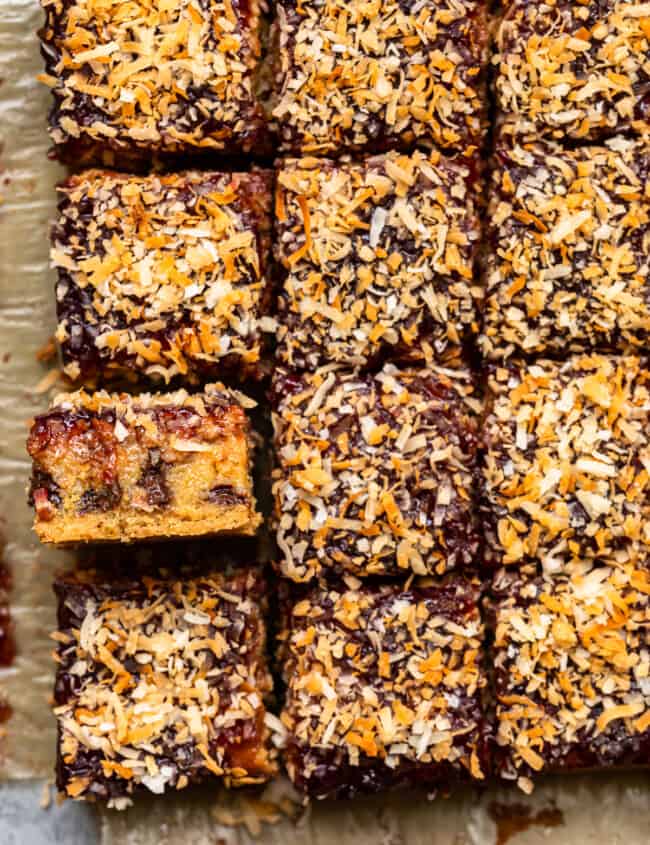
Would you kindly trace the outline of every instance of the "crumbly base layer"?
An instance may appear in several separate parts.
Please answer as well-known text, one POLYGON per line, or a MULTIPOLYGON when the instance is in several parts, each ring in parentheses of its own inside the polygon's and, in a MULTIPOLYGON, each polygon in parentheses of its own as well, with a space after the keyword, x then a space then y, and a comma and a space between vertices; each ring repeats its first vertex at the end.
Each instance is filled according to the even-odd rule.
POLYGON ((138 540, 161 540, 177 538, 194 538, 228 534, 240 536, 254 536, 263 519, 247 507, 241 507, 219 509, 211 507, 205 516, 190 514, 184 518, 171 515, 132 515, 129 511, 103 516, 87 516, 76 518, 59 517, 47 523, 37 522, 33 527, 41 542, 62 545, 102 541, 128 543, 138 540))

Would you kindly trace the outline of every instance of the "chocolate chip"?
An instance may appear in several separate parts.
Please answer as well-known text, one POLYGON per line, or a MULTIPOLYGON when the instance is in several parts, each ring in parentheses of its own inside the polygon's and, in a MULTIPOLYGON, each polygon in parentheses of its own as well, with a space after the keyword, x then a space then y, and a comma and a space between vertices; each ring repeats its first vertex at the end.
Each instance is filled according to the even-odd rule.
POLYGON ((249 500, 247 495, 237 491, 232 485, 217 485, 210 490, 207 497, 209 502, 213 504, 217 504, 227 506, 233 506, 239 504, 247 504, 249 500))
POLYGON ((161 454, 159 449, 149 449, 148 454, 148 461, 138 482, 139 486, 143 487, 146 492, 148 504, 154 507, 164 507, 169 504, 171 500, 171 496, 166 479, 166 464, 162 461, 161 454))
POLYGON ((79 500, 77 511, 80 516, 94 511, 107 511, 113 509, 120 503, 121 497, 121 489, 118 482, 114 481, 100 488, 90 488, 83 493, 79 500))

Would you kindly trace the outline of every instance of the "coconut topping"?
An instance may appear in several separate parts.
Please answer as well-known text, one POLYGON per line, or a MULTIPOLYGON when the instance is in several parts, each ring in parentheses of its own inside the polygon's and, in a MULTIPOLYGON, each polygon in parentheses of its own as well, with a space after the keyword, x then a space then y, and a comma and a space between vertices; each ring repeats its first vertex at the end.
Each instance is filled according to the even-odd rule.
POLYGON ((416 141, 434 142, 439 147, 458 148, 482 142, 485 120, 486 12, 484 0, 418 0, 409 4, 393 0, 354 0, 345 4, 337 0, 282 0, 277 8, 279 52, 276 71, 277 99, 273 114, 278 126, 282 150, 299 153, 338 153, 345 149, 377 150, 398 144, 412 145, 416 141))
POLYGON ((393 152, 356 163, 340 163, 310 158, 285 160, 278 174, 276 201, 277 232, 276 255, 287 272, 279 300, 279 357, 290 366, 310 369, 333 361, 353 365, 365 365, 381 356, 445 362, 458 357, 463 345, 478 332, 478 304, 483 293, 475 277, 476 253, 481 231, 477 208, 475 165, 468 159, 448 160, 436 152, 405 155, 393 152))
MULTIPOLYGON (((67 393, 61 393, 53 397, 50 410, 58 410, 71 412, 83 410, 103 415, 110 410, 116 418, 127 422, 130 426, 137 425, 147 427, 146 421, 139 418, 138 413, 167 408, 191 410, 198 418, 208 416, 213 408, 225 409, 240 406, 245 409, 256 408, 256 402, 238 391, 226 387, 220 383, 206 384, 201 393, 191 393, 183 389, 162 393, 142 393, 135 395, 124 393, 113 393, 103 390, 89 392, 83 389, 67 393)), ((118 425, 116 434, 120 440, 120 430, 118 425)))
POLYGON ((495 626, 494 658, 496 691, 497 743, 496 757, 499 774, 517 782, 526 792, 531 790, 531 775, 549 770, 647 764, 650 741, 650 585, 647 567, 630 563, 592 568, 586 563, 576 566, 569 575, 527 579, 501 570, 495 578, 494 622, 495 626))
POLYGON ((52 141, 59 147, 66 145, 76 152, 94 146, 114 151, 175 153, 190 150, 251 150, 263 130, 262 110, 256 101, 254 75, 261 53, 258 34, 260 11, 257 0, 243 4, 238 0, 91 0, 42 0, 47 19, 41 34, 47 72, 40 77, 53 91, 55 103, 50 116, 52 141))
POLYGON ((442 772, 444 782, 459 777, 483 779, 486 773, 483 743, 485 737, 480 697, 487 678, 482 666, 483 629, 477 604, 479 592, 476 586, 458 580, 435 586, 417 583, 409 589, 393 585, 363 587, 354 579, 348 579, 348 586, 315 589, 293 606, 289 630, 284 633, 287 661, 283 670, 288 687, 282 720, 289 734, 287 758, 289 775, 297 786, 315 797, 351 795, 358 791, 373 790, 403 782, 435 783, 442 772))
POLYGON ((496 34, 496 90, 504 131, 532 141, 538 137, 576 140, 595 139, 631 128, 644 129, 650 114, 650 26, 650 5, 644 0, 590 0, 586 2, 571 0, 512 0, 496 34))
POLYGON ((594 355, 569 357, 563 364, 540 359, 536 364, 491 369, 489 381, 491 396, 485 427, 486 453, 484 468, 484 520, 488 558, 507 565, 539 562, 548 573, 566 570, 570 563, 588 560, 623 563, 646 556, 650 550, 650 369, 644 358, 594 355))
POLYGON ((192 580, 169 582, 146 577, 137 582, 116 585, 90 582, 87 575, 60 579, 55 586, 59 599, 59 629, 55 634, 58 665, 55 712, 59 728, 58 786, 69 797, 108 800, 109 806, 125 807, 128 797, 141 788, 159 794, 214 775, 229 784, 258 783, 275 773, 275 753, 263 703, 273 686, 264 657, 265 631, 260 600, 264 589, 258 573, 252 572, 230 576, 216 574, 192 580))
POLYGON ((485 327, 482 350, 490 357, 504 357, 516 353, 532 354, 645 345, 650 329, 650 146, 647 141, 615 139, 602 146, 564 150, 551 144, 499 148, 493 173, 489 220, 491 249, 488 260, 485 327))
POLYGON ((65 374, 72 378, 129 373, 167 381, 176 376, 191 377, 230 367, 254 375, 260 359, 262 306, 265 293, 270 233, 271 173, 267 172, 225 174, 193 171, 163 176, 133 177, 95 170, 71 178, 62 186, 58 220, 52 232, 51 259, 58 271, 57 298, 59 319, 57 338, 63 349, 65 374))
POLYGON ((277 540, 283 555, 281 573, 298 582, 332 570, 367 575, 405 571, 425 575, 475 564, 479 539, 473 513, 476 458, 476 402, 471 377, 466 371, 400 371, 387 364, 377 375, 360 376, 330 367, 299 377, 278 371, 274 384, 275 404, 274 423, 278 465, 274 475, 277 540))

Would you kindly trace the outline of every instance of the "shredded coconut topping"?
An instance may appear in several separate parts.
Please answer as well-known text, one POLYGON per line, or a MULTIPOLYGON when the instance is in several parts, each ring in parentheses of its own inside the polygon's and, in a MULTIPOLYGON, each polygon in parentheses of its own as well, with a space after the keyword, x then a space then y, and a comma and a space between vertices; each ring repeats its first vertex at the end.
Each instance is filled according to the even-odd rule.
POLYGON ((647 123, 650 106, 650 62, 650 5, 646 2, 627 0, 590 0, 586 2, 571 0, 512 0, 497 32, 496 89, 504 132, 531 140, 541 137, 578 140, 594 139, 632 128, 643 128, 647 123))
POLYGON ((482 0, 420 0, 408 4, 394 0, 353 0, 344 4, 338 0, 283 0, 278 5, 279 54, 276 80, 278 92, 273 114, 278 126, 282 149, 298 153, 338 153, 344 149, 376 150, 391 145, 427 141, 438 146, 456 148, 481 143, 485 124, 485 69, 487 62, 486 3, 482 0))
POLYGON ((58 669, 55 712, 59 727, 59 788, 72 798, 107 798, 111 804, 143 787, 155 793, 178 789, 209 776, 221 777, 228 783, 242 784, 263 782, 275 772, 275 753, 263 703, 273 684, 264 658, 265 630, 262 613, 262 583, 258 573, 252 572, 231 576, 214 575, 175 583, 144 577, 141 582, 112 585, 92 582, 85 576, 57 581, 60 629, 56 632, 58 669))
POLYGON ((494 580, 495 664, 498 771, 506 779, 528 781, 528 776, 545 770, 588 768, 646 763, 650 737, 650 583, 646 567, 629 564, 591 568, 586 564, 576 566, 570 575, 531 579, 500 571, 494 580))
POLYGON ((261 109, 255 98, 254 73, 261 53, 258 32, 260 16, 259 4, 254 0, 241 4, 239 0, 127 0, 43 0, 47 20, 41 34, 47 72, 41 78, 53 91, 55 101, 50 118, 52 139, 59 148, 68 147, 68 158, 98 149, 105 164, 112 164, 110 154, 176 153, 191 150, 251 150, 261 136, 263 124, 261 109))
POLYGON ((273 477, 278 543, 284 555, 279 567, 284 575, 300 582, 333 569, 366 575, 410 571, 422 575, 474 564, 478 546, 478 535, 473 513, 476 454, 476 408, 471 377, 467 371, 400 371, 388 365, 376 375, 359 376, 343 371, 321 370, 299 377, 279 371, 275 379, 275 440, 279 465, 273 477))
POLYGON ((650 149, 647 141, 618 139, 603 146, 564 150, 552 144, 499 148, 493 174, 490 213, 490 251, 488 259, 485 326, 482 349, 493 359, 515 353, 534 354, 594 348, 641 347, 650 331, 650 149))
POLYGON ((70 178, 61 188, 60 216, 52 232, 51 262, 58 270, 57 296, 59 319, 57 338, 62 346, 66 374, 72 378, 134 373, 158 380, 205 374, 228 366, 253 375, 261 353, 260 317, 267 284, 267 262, 270 243, 271 172, 228 174, 194 171, 163 176, 133 177, 94 170, 70 178))
POLYGON ((317 588, 293 606, 289 629, 283 636, 287 660, 284 671, 288 692, 282 719, 288 731, 288 771, 295 784, 314 796, 353 794, 361 782, 392 785, 419 770, 421 782, 434 783, 442 773, 442 781, 461 776, 483 779, 486 771, 483 747, 484 729, 480 696, 487 679, 481 663, 483 630, 477 603, 479 594, 477 586, 456 580, 435 587, 421 582, 406 590, 397 586, 317 588))
POLYGON ((291 366, 310 369, 333 361, 351 365, 366 365, 388 350, 392 360, 398 357, 448 363, 460 355, 462 346, 478 332, 478 306, 483 293, 475 277, 477 247, 481 234, 477 208, 477 181, 474 163, 469 159, 447 160, 438 153, 402 155, 394 152, 353 164, 314 159, 285 160, 278 174, 276 202, 277 230, 276 255, 287 272, 279 300, 279 358, 291 366))
POLYGON ((487 450, 484 466, 486 551, 488 558, 503 564, 539 563, 548 572, 564 571, 570 563, 588 560, 623 563, 647 556, 650 551, 650 443, 647 432, 650 415, 650 370, 644 358, 594 355, 569 357, 563 364, 542 360, 534 364, 491 369, 489 381, 491 396, 484 432, 487 450))

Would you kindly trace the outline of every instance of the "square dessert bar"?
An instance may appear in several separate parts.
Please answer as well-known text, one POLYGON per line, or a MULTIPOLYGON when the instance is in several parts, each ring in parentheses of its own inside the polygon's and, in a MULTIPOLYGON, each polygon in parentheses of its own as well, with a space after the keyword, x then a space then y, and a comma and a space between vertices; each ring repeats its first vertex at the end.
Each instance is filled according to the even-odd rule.
POLYGON ((123 2, 91 3, 78 0, 42 0, 46 18, 40 37, 47 72, 40 77, 51 89, 55 99, 50 115, 50 133, 60 157, 76 166, 98 161, 105 165, 130 164, 160 156, 205 152, 248 153, 264 145, 266 132, 262 109, 256 97, 256 76, 260 58, 260 4, 255 0, 179 0, 175 2, 123 2))
POLYGON ((164 380, 222 376, 226 372, 255 377, 260 375, 263 313, 270 293, 268 283, 272 190, 271 171, 244 173, 190 172, 139 177, 95 170, 71 177, 60 189, 59 217, 52 231, 51 261, 57 270, 58 340, 62 349, 65 374, 74 379, 94 380, 122 376, 164 380))
POLYGON ((273 686, 265 655, 264 586, 258 571, 250 570, 233 574, 213 574, 189 580, 144 579, 131 582, 105 582, 88 572, 60 578, 54 586, 58 599, 57 664, 54 710, 58 726, 57 787, 67 798, 108 801, 108 805, 122 810, 136 793, 147 790, 158 794, 204 780, 221 778, 228 786, 263 782, 276 772, 277 719, 266 713, 264 702, 273 686))
POLYGON ((492 563, 511 565, 540 564, 546 572, 561 572, 577 561, 621 563, 649 555, 650 549, 650 368, 648 360, 630 356, 618 358, 598 355, 569 357, 564 363, 541 360, 534 364, 492 368, 489 375, 488 412, 483 431, 485 440, 483 522, 486 538, 486 559, 492 563))
POLYGON ((288 733, 285 763, 290 777, 299 790, 315 798, 344 797, 406 785, 444 788, 457 781, 485 779, 488 765, 482 698, 487 676, 482 663, 483 628, 478 606, 479 592, 477 585, 457 579, 433 586, 428 579, 404 589, 398 585, 361 586, 353 578, 348 585, 316 587, 293 607, 286 630, 282 633, 281 653, 287 658, 283 668, 288 693, 281 719, 288 733))
POLYGON ((504 131, 526 139, 544 138, 577 141, 592 140, 634 129, 645 130, 650 116, 650 33, 647 8, 644 3, 627 0, 592 0, 585 2, 570 0, 511 0, 496 34, 496 84, 497 105, 504 131))
POLYGON ((650 329, 650 142, 619 138, 602 145, 564 150, 552 143, 497 148, 489 215, 489 244, 483 349, 490 358, 504 358, 512 354, 555 354, 575 350, 645 347, 650 329))
POLYGON ((533 788, 531 777, 546 772, 626 766, 647 765, 650 760, 650 584, 647 565, 628 564, 598 567, 578 566, 571 575, 527 578, 502 570, 495 576, 492 615, 495 635, 492 662, 495 668, 496 720, 495 769, 501 777, 515 781, 528 793, 533 788))
POLYGON ((478 304, 483 293, 474 272, 481 229, 477 204, 477 164, 470 158, 447 159, 438 152, 405 154, 391 152, 354 163, 311 158, 285 160, 278 174, 276 193, 276 255, 286 274, 279 298, 278 357, 292 367, 311 369, 332 362, 363 366, 383 358, 450 362, 478 332, 478 304))
POLYGON ((90 395, 82 391, 57 397, 49 410, 34 419, 28 441, 28 451, 33 461, 30 499, 35 509, 35 530, 41 542, 64 543, 188 537, 225 533, 252 535, 262 520, 255 510, 251 473, 251 432, 245 409, 255 405, 245 397, 216 384, 207 386, 202 394, 175 393, 132 396, 99 392, 90 395))
POLYGON ((478 563, 479 536, 474 514, 478 404, 469 372, 437 369, 399 371, 389 364, 375 375, 358 375, 328 367, 303 376, 279 370, 274 378, 274 427, 278 466, 273 481, 278 544, 282 553, 281 574, 295 581, 305 581, 322 574, 347 572, 356 575, 441 574, 450 569, 474 567, 478 563))
POLYGON ((345 150, 374 151, 429 142, 441 147, 462 149, 471 144, 483 144, 486 118, 485 72, 487 63, 487 17, 485 0, 423 0, 417 3, 404 3, 399 0, 335 2, 323 0, 280 0, 277 14, 276 99, 273 111, 282 150, 297 153, 337 154, 345 150))

